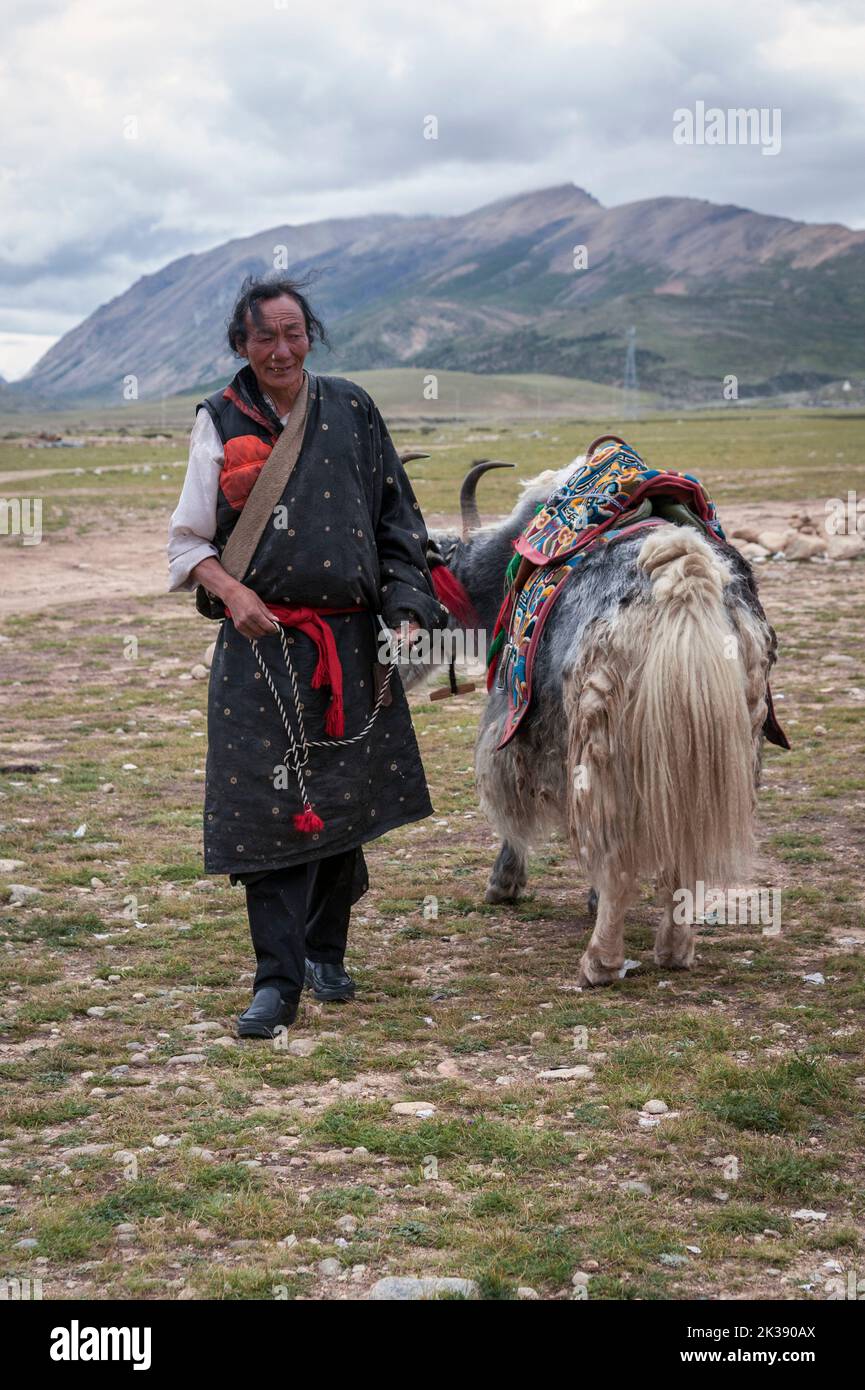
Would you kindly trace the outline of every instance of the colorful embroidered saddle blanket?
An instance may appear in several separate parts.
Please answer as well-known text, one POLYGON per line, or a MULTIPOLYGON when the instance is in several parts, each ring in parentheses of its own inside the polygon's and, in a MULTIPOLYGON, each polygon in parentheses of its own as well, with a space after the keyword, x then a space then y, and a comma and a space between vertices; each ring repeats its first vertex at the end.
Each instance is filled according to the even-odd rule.
POLYGON ((494 680, 509 693, 509 711, 499 749, 515 735, 530 705, 533 662, 541 634, 554 604, 571 575, 599 545, 614 543, 637 531, 676 521, 699 526, 711 540, 726 540, 713 503, 698 479, 692 475, 649 468, 632 447, 616 439, 588 457, 537 509, 530 523, 514 543, 515 554, 506 572, 504 600, 497 619, 490 648, 487 687, 491 688, 494 680))

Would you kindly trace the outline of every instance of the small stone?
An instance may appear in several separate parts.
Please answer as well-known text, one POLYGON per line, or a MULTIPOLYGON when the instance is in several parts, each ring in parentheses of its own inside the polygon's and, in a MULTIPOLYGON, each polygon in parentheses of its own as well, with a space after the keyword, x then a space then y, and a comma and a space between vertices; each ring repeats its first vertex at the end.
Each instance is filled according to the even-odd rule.
POLYGON ((519 1286, 516 1291, 516 1298, 522 1301, 534 1301, 539 1299, 539 1294, 535 1289, 528 1286, 519 1286))
POLYGON ((584 1064, 571 1067, 552 1068, 537 1073, 537 1080, 551 1081, 592 1079, 594 1075, 593 1070, 584 1064))
POLYGON ((101 1006, 94 1006, 87 1009, 86 1012, 87 1016, 93 1018, 100 1019, 104 1017, 107 1011, 105 1007, 101 1006))
POLYGON ((802 1208, 791 1213, 791 1219, 802 1221, 810 1221, 821 1222, 825 1221, 827 1217, 827 1213, 810 1209, 802 1208))
POLYGON ((41 890, 35 887, 16 883, 9 884, 9 901, 11 905, 21 905, 29 899, 41 894, 41 890))
POLYGON ((644 1104, 642 1108, 643 1112, 647 1114, 658 1115, 667 1113, 669 1107, 665 1101, 658 1099, 651 1099, 644 1104))
POLYGON ((198 1022, 190 1024, 184 1025, 182 1032, 193 1034, 204 1034, 213 1033, 220 1034, 223 1030, 222 1024, 213 1022, 198 1022))
POLYGON ((857 535, 838 535, 827 538, 827 551, 830 559, 834 561, 843 560, 853 560, 865 555, 865 539, 857 535))
POLYGON ((448 1058, 437 1064, 436 1068, 436 1072, 440 1075, 450 1079, 459 1079, 461 1075, 458 1065, 453 1059, 448 1058))
POLYGON ((733 541, 738 546, 739 541, 743 541, 756 543, 761 528, 756 524, 747 522, 743 522, 735 526, 731 533, 733 541))
POLYGON ((790 527, 782 530, 767 530, 760 533, 758 537, 758 544, 773 555, 779 552, 785 552, 787 546, 793 539, 796 534, 790 527))
POLYGON ((641 1195, 648 1196, 652 1195, 650 1186, 644 1182, 636 1180, 627 1180, 619 1183, 620 1189, 625 1192, 629 1192, 641 1195))
POLYGON ((813 973, 803 975, 803 982, 817 986, 825 985, 825 978, 821 972, 815 972, 813 973))
POLYGON ((584 1287, 588 1286, 591 1276, 588 1272, 582 1271, 576 1271, 572 1277, 571 1282, 574 1287, 580 1286, 584 1287))
POLYGON ((354 1234, 358 1227, 358 1220, 351 1214, 346 1214, 338 1219, 336 1223, 337 1228, 345 1234, 350 1235, 354 1234))
POLYGON ((784 549, 785 559, 789 561, 806 561, 827 553, 827 542, 820 537, 800 533, 787 543, 784 549))
POLYGON ((342 1267, 339 1260, 333 1257, 329 1257, 319 1262, 317 1268, 320 1275, 325 1278, 336 1278, 342 1271, 342 1267))
POLYGON ((402 1301, 435 1299, 443 1295, 456 1295, 468 1299, 478 1298, 478 1287, 474 1280, 452 1277, 427 1276, 422 1278, 399 1276, 388 1276, 377 1281, 369 1291, 368 1298, 374 1301, 402 1301))
POLYGON ((752 563, 759 563, 764 561, 768 558, 769 552, 765 547, 756 542, 746 542, 736 545, 740 553, 745 559, 752 563))
POLYGON ((154 1147, 158 1149, 167 1147, 171 1145, 171 1136, 164 1134, 158 1134, 152 1141, 154 1147))
POLYGON ((287 1052, 291 1055, 301 1057, 306 1057, 311 1056, 319 1045, 318 1040, 314 1038, 308 1038, 298 1037, 293 1039, 288 1043, 287 1052))
POLYGON ((182 1065, 191 1065, 203 1063, 206 1060, 204 1054, 192 1052, 178 1055, 168 1058, 167 1066, 182 1065))
POLYGON ((63 1149, 61 1152, 64 1159, 84 1157, 95 1157, 100 1155, 108 1150, 111 1145, 100 1143, 90 1143, 63 1149))
POLYGON ((391 1112, 397 1115, 408 1116, 424 1119, 430 1117, 435 1114, 435 1106, 429 1102, 417 1101, 395 1103, 391 1107, 391 1112))

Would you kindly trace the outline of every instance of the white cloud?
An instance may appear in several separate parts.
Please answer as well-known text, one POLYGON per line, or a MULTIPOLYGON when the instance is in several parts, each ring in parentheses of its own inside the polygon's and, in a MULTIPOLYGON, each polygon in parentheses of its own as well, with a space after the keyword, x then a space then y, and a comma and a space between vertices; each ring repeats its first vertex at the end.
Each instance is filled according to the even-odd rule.
POLYGON ((52 335, 0 332, 0 375, 7 381, 18 380, 57 341, 57 337, 52 335))
POLYGON ((509 193, 570 180, 586 188, 607 205, 667 194, 734 202, 789 216, 865 225, 865 194, 853 171, 862 164, 864 24, 858 4, 785 0, 737 0, 684 7, 680 0, 481 0, 436 0, 435 6, 331 0, 320 6, 270 0, 170 0, 129 7, 112 0, 40 0, 39 8, 5 20, 0 75, 7 102, 0 181, 5 207, 5 251, 0 261, 0 330, 60 332, 136 279, 180 255, 277 224, 380 211, 459 212, 509 193), (762 159, 755 148, 686 148, 672 143, 672 112, 699 99, 716 105, 781 107, 784 148, 776 160, 762 159), (438 116, 439 140, 423 140, 423 117, 438 116))

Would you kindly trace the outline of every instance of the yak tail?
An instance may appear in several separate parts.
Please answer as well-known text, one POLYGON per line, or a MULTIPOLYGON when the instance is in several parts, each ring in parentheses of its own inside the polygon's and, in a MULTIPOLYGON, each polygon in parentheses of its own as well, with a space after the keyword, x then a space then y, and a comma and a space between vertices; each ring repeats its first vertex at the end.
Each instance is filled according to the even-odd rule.
POLYGON ((760 635, 744 616, 735 626, 724 605, 724 590, 732 576, 729 568, 698 531, 679 526, 654 530, 642 546, 638 562, 652 582, 648 613, 641 607, 644 654, 630 701, 627 736, 642 839, 656 868, 673 875, 680 886, 700 881, 722 887, 742 881, 747 875, 752 857, 756 759, 765 704, 765 666, 760 635))

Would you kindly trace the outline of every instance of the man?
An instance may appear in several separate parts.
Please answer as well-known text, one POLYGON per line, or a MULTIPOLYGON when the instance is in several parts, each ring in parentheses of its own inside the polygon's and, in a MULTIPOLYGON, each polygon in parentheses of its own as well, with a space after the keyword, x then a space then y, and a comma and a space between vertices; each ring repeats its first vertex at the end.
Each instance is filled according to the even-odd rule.
POLYGON ((245 282, 228 327, 229 345, 246 363, 228 386, 198 405, 184 487, 169 530, 170 591, 202 585, 226 606, 210 673, 204 831, 205 870, 244 884, 257 965, 253 1001, 237 1022, 240 1037, 268 1037, 294 1020, 304 982, 323 1000, 350 1000, 355 987, 343 964, 350 910, 369 885, 361 845, 393 828, 432 814, 428 791, 403 688, 395 673, 382 697, 378 613, 391 630, 440 627, 447 616, 434 591, 425 557, 427 536, 417 501, 381 416, 368 394, 349 380, 307 373, 304 359, 325 330, 296 283, 277 280, 245 282), (274 443, 288 422, 303 432, 299 457, 240 583, 223 569, 219 558, 274 443))

